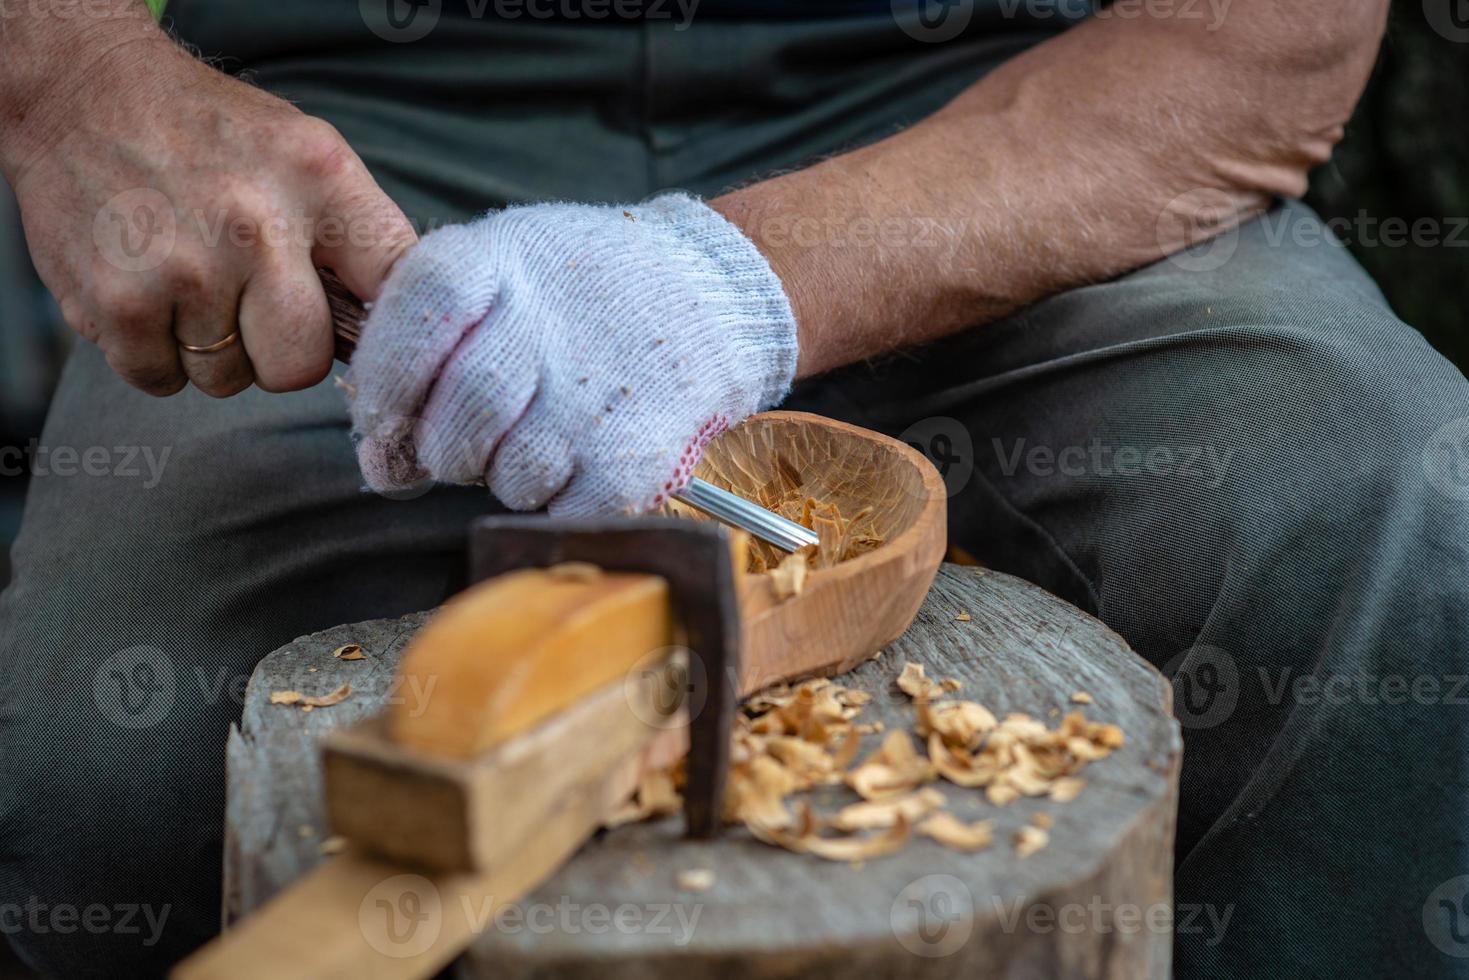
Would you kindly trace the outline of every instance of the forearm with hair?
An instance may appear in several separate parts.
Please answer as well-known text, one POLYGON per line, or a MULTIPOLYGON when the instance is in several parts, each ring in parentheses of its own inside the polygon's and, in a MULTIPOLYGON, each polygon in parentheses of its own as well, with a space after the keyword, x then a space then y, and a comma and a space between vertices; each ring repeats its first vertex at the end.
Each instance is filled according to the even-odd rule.
POLYGON ((144 0, 0 0, 0 111, 0 172, 15 181, 18 172, 68 125, 79 105, 85 104, 89 87, 104 83, 108 69, 140 43, 169 45, 144 0))
POLYGON ((786 285, 801 329, 803 376, 989 321, 1063 289, 1112 277, 1168 255, 1264 209, 1274 197, 1302 195, 1309 167, 1328 159, 1373 65, 1388 7, 1386 0, 1309 0, 1289 5, 1270 0, 1234 0, 1219 25, 1177 17, 1097 17, 1007 62, 927 120, 879 143, 731 193, 712 203, 756 241, 786 285))

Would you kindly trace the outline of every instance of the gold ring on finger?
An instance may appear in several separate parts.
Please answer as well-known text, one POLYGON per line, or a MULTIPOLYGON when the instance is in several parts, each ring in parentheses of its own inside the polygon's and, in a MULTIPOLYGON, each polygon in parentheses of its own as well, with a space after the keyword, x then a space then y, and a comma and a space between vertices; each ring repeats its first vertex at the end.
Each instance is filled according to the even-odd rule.
POLYGON ((240 332, 236 330, 222 340, 206 346, 194 346, 180 342, 179 345, 182 350, 196 354, 210 354, 226 349, 240 339, 240 332))

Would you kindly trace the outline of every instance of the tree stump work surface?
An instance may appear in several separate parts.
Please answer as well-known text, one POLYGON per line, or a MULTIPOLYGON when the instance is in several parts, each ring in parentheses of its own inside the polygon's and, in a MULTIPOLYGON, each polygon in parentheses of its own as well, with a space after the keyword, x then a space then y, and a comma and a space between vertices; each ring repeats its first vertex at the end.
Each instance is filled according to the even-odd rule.
MULTIPOLYGON (((734 827, 713 843, 684 840, 680 817, 620 827, 588 842, 566 866, 490 925, 453 969, 464 978, 879 977, 1167 977, 1171 952, 1171 872, 1181 740, 1166 681, 1102 624, 1021 579, 973 568, 944 565, 912 627, 878 657, 840 679, 875 696, 859 719, 912 730, 914 708, 893 683, 905 660, 922 663, 932 678, 958 678, 964 687, 954 696, 981 702, 999 716, 1021 710, 1054 726, 1062 713, 1080 707, 1091 719, 1120 724, 1127 739, 1121 750, 1081 771, 1087 787, 1070 804, 1027 798, 996 808, 979 791, 937 782, 961 820, 995 819, 995 845, 966 854, 915 835, 901 851, 854 866, 772 848, 734 827), (1016 855, 1012 835, 1041 810, 1052 815, 1049 846, 1025 859, 1016 855), (712 870, 713 886, 699 893, 680 889, 680 871, 712 870), (1069 703, 1077 691, 1090 693, 1094 704, 1069 703)), ((249 685, 242 724, 229 740, 225 915, 228 921, 250 912, 326 856, 318 738, 379 711, 389 697, 419 697, 424 693, 394 689, 394 672, 400 652, 427 614, 339 627, 301 639, 263 659, 249 685), (326 694, 347 680, 354 690, 346 702, 309 712, 268 702, 274 689, 326 694), (349 642, 363 645, 367 660, 337 661, 331 651, 349 642)), ((824 811, 857 799, 846 787, 824 787, 811 798, 824 811)), ((867 735, 864 756, 882 736, 867 735)))

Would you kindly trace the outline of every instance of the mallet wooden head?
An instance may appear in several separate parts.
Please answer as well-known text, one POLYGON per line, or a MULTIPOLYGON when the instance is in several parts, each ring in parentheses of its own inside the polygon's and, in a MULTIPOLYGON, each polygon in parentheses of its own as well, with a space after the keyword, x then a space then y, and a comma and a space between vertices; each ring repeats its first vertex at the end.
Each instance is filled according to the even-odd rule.
POLYGON ((690 746, 686 764, 685 813, 688 835, 706 838, 716 835, 720 827, 740 669, 740 625, 730 533, 719 524, 668 517, 648 517, 571 521, 529 516, 495 516, 478 519, 471 527, 471 578, 478 582, 524 568, 544 568, 578 561, 609 571, 658 576, 666 582, 672 610, 689 658, 684 702, 689 714, 690 746))

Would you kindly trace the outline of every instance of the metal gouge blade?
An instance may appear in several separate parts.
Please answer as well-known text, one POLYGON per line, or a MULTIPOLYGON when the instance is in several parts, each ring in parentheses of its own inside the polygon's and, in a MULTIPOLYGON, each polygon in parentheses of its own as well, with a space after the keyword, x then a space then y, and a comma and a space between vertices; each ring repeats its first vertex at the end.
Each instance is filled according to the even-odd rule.
MULTIPOLYGON (((684 488, 674 494, 675 498, 730 526, 740 529, 765 542, 788 553, 819 544, 819 538, 814 531, 754 503, 698 478, 693 478, 684 488)), ((318 270, 330 305, 336 339, 336 358, 348 364, 360 334, 360 326, 367 313, 363 303, 347 289, 335 275, 327 270, 318 270)))
POLYGON ((677 499, 708 514, 726 524, 741 529, 766 542, 787 552, 794 552, 809 546, 815 546, 820 542, 816 532, 728 491, 695 477, 681 490, 674 494, 677 499))

